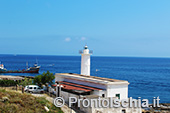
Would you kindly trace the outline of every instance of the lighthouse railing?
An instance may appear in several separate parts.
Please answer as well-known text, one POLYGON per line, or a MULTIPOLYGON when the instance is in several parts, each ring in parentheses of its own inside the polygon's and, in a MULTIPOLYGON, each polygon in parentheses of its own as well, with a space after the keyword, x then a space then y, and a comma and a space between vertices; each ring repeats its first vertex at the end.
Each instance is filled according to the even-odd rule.
POLYGON ((83 51, 81 50, 79 50, 79 54, 83 54, 83 51))
POLYGON ((93 51, 91 50, 88 52, 91 54, 93 54, 93 51))

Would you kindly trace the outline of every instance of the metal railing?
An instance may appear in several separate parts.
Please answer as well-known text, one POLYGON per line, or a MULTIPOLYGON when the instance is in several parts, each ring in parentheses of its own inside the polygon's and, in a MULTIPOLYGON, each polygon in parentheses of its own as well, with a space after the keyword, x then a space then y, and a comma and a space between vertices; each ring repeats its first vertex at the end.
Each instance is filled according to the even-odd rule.
MULTIPOLYGON (((83 51, 81 50, 79 50, 79 54, 83 54, 83 51)), ((90 49, 89 54, 93 54, 93 51, 91 50, 90 49)))

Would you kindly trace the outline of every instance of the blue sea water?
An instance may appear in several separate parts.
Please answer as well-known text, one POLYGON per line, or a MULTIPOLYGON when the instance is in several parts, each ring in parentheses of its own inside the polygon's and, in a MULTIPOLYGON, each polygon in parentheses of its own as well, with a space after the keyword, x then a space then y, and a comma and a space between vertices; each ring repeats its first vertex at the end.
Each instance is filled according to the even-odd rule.
MULTIPOLYGON (((161 104, 162 103, 170 103, 170 58, 146 58, 124 57, 98 57, 92 56, 91 59, 91 75, 95 76, 111 78, 116 79, 126 80, 130 83, 129 86, 129 97, 131 97, 135 98, 140 97, 143 99, 149 99, 150 103, 152 103, 153 96, 154 97, 155 97, 159 96, 161 104), (96 72, 96 69, 100 71, 96 72)), ((26 62, 28 62, 31 67, 36 61, 37 58, 38 60, 39 65, 41 65, 40 74, 47 71, 48 70, 53 73, 80 73, 80 69, 81 57, 79 56, 57 56, 23 55, 16 55, 18 56, 10 55, 0 55, 0 60, 5 66, 8 70, 12 70, 25 69, 26 67, 26 62)), ((11 74, 7 73, 6 75, 17 75, 34 76, 38 74, 11 74)))

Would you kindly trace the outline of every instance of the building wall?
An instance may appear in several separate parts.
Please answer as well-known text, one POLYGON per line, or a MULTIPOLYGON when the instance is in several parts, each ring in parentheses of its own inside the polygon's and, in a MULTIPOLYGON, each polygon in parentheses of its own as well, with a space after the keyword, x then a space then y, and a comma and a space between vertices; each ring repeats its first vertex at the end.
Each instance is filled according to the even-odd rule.
POLYGON ((106 91, 104 90, 98 90, 91 92, 91 95, 97 95, 102 97, 104 93, 104 95, 106 95, 106 91))
POLYGON ((55 82, 58 81, 63 81, 65 79, 61 77, 55 75, 55 82))
POLYGON ((108 85, 107 92, 107 97, 116 97, 116 94, 120 94, 120 100, 123 99, 127 99, 128 97, 128 85, 124 84, 120 85, 108 85))
POLYGON ((61 98, 62 96, 67 104, 69 101, 69 97, 77 97, 75 98, 79 99, 79 96, 74 94, 63 91, 61 91, 61 98))
MULTIPOLYGON (((142 113, 142 109, 140 108, 136 108, 132 107, 132 108, 127 107, 125 108, 121 107, 115 108, 117 107, 105 107, 107 108, 103 107, 99 108, 101 107, 95 107, 95 105, 92 105, 92 107, 90 106, 91 107, 86 107, 86 108, 82 106, 82 103, 80 109, 80 110, 84 111, 86 113, 122 113, 122 110, 125 110, 126 113, 142 113)), ((102 98, 105 99, 107 98, 102 98)))
MULTIPOLYGON (((131 107, 133 108, 126 107, 128 108, 118 107, 120 108, 110 107, 105 108, 103 107, 101 108, 93 106, 91 107, 92 106, 87 107, 83 107, 81 103, 80 105, 81 105, 79 109, 80 110, 85 112, 86 113, 122 113, 122 110, 125 110, 126 112, 127 113, 142 113, 142 109, 141 108, 137 108, 131 107)), ((86 96, 79 96, 68 92, 62 91, 61 90, 61 95, 64 99, 67 104, 68 104, 69 100, 69 97, 76 97, 78 100, 79 98, 82 99, 86 96)), ((102 99, 107 99, 105 98, 104 98, 102 99)), ((90 101, 90 98, 89 99, 90 101)))

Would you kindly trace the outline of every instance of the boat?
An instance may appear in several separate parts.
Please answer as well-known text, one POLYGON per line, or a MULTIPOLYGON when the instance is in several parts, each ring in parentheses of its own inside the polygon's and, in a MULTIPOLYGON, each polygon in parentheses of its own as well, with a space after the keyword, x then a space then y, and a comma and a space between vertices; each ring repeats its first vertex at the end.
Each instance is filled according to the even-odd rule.
POLYGON ((4 65, 0 63, 0 72, 6 71, 8 69, 4 68, 4 65))
MULTIPOLYGON (((38 63, 35 63, 33 67, 30 67, 28 68, 28 66, 27 67, 26 69, 23 69, 23 70, 7 70, 6 68, 4 68, 4 65, 2 64, 0 65, 0 73, 39 73, 40 66, 38 66, 38 63)), ((28 64, 27 65, 28 65, 28 64)))

